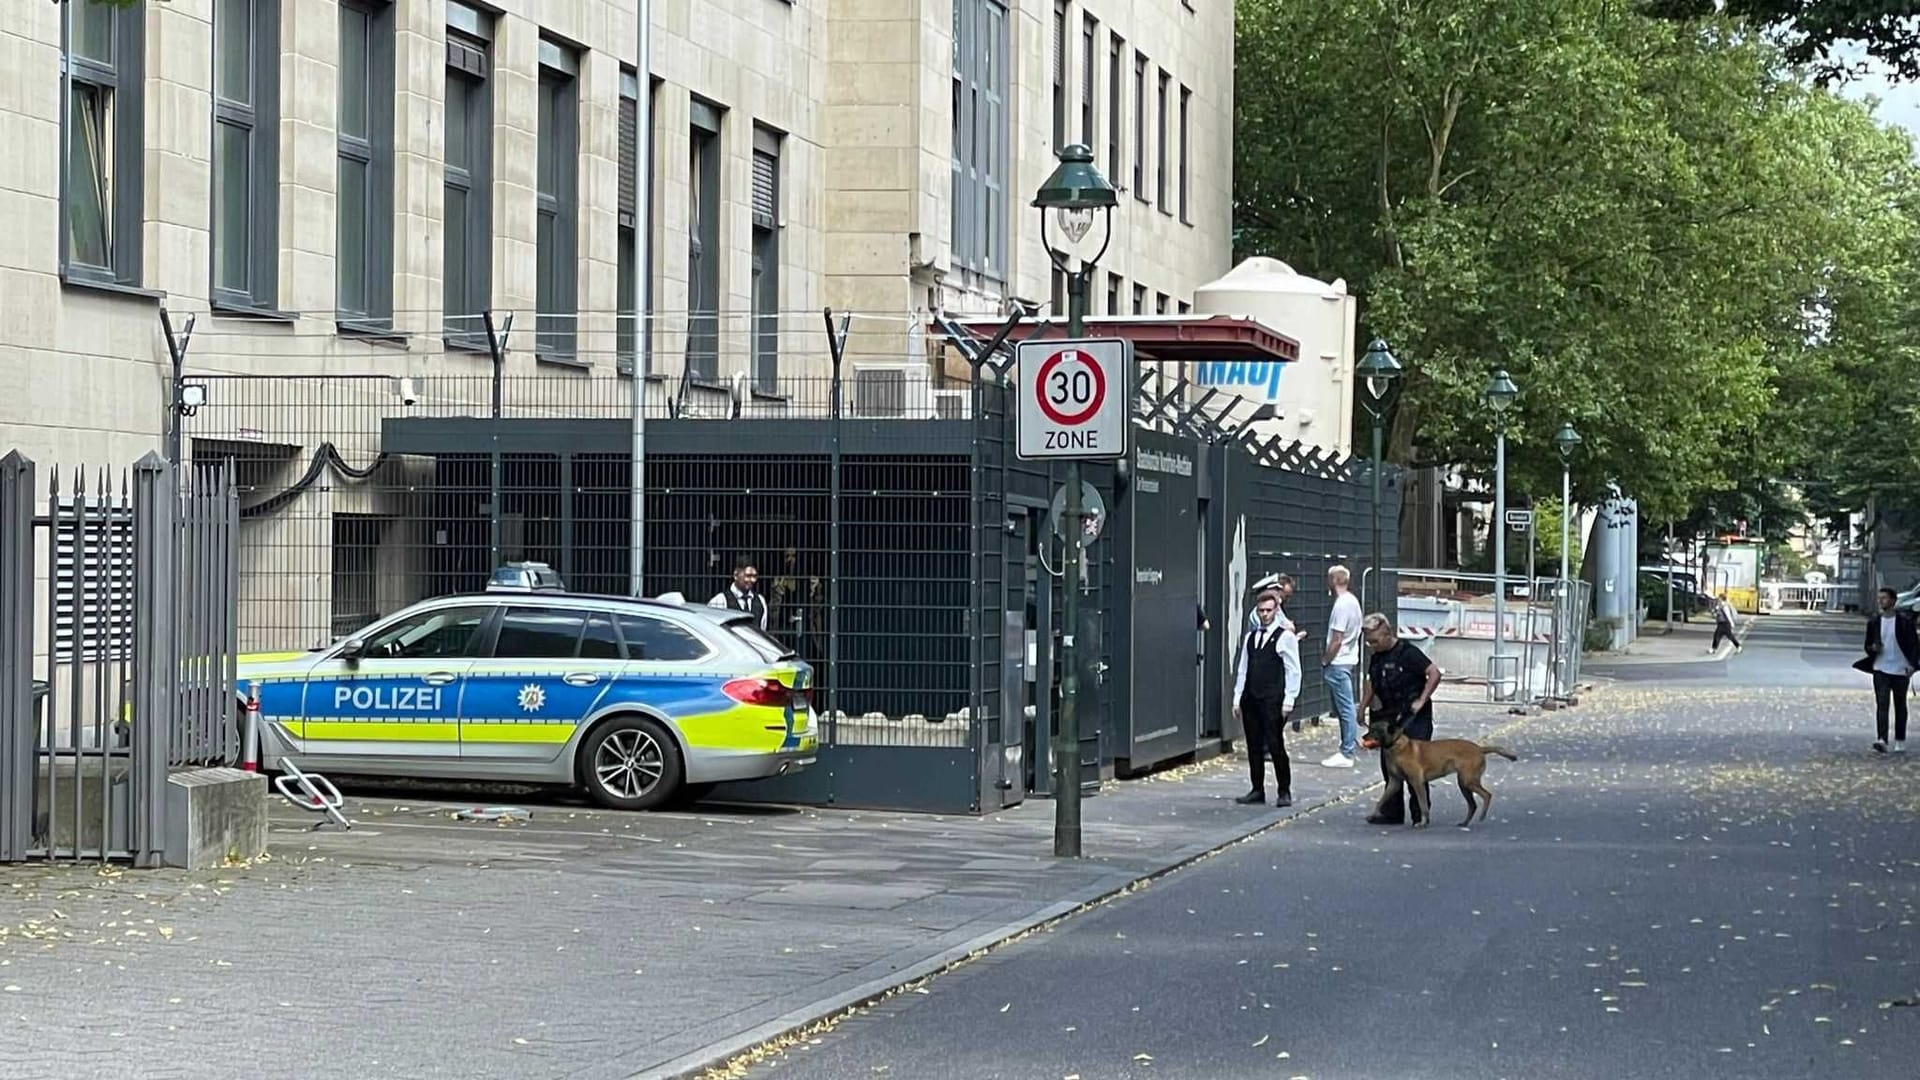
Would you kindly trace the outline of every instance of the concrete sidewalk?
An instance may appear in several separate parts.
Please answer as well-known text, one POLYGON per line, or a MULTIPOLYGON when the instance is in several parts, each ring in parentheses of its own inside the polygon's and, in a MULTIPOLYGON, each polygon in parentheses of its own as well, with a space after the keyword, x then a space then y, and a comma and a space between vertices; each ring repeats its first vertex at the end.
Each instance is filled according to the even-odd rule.
MULTIPOLYGON (((365 793, 348 800, 354 831, 309 833, 297 810, 277 813, 273 859, 212 874, 35 867, 0 869, 0 1055, 17 1077, 309 1076, 318 1071, 358 1077, 621 1077, 686 1075, 717 1063, 1301 814, 1358 795, 1378 781, 1371 755, 1352 771, 1321 768, 1336 739, 1331 725, 1292 735, 1296 805, 1290 812, 1231 803, 1246 787, 1244 759, 1234 756, 1115 786, 1085 804, 1085 860, 1051 858, 1052 804, 1042 800, 984 819, 759 807, 634 816, 531 801, 532 821, 514 826, 456 821, 452 811, 481 803, 405 800, 365 793)), ((1441 732, 1475 738, 1511 718, 1492 707, 1442 704, 1441 732)), ((1365 804, 1339 808, 1362 836, 1365 804)))
MULTIPOLYGON (((1732 644, 1723 641, 1717 649, 1710 652, 1708 648, 1713 638, 1714 623, 1711 618, 1697 617, 1689 622, 1675 622, 1669 635, 1664 621, 1650 621, 1641 627, 1640 636, 1621 650, 1588 653, 1583 662, 1583 671, 1601 668, 1669 664, 1697 664, 1723 659, 1733 653, 1732 644)), ((1758 621, 1758 616, 1740 615, 1735 625, 1736 636, 1744 643, 1758 621)))

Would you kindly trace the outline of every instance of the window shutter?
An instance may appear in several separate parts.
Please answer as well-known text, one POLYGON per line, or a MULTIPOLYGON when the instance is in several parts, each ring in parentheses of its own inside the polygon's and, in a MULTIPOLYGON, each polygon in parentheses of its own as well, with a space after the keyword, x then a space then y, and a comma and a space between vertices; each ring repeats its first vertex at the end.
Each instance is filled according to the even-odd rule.
POLYGON ((752 212, 754 227, 771 229, 777 226, 777 182, 778 160, 771 155, 757 150, 753 156, 752 212))
POLYGON ((1062 2, 1056 4, 1054 19, 1054 45, 1052 61, 1052 77, 1055 86, 1064 86, 1067 48, 1066 40, 1067 18, 1067 4, 1062 2))
POLYGON ((637 217, 638 117, 637 99, 622 95, 619 106, 619 159, 618 207, 620 227, 634 227, 637 217))
POLYGON ((462 71, 479 78, 485 78, 487 74, 485 50, 449 35, 446 46, 447 66, 456 70, 462 71))

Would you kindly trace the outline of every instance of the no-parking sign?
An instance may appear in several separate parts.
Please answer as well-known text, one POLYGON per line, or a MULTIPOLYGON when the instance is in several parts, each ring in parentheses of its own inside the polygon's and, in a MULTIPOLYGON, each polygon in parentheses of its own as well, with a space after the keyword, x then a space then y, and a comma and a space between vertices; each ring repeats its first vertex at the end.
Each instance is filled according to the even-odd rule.
POLYGON ((1025 341, 1018 346, 1018 457, 1025 459, 1116 459, 1126 456, 1129 403, 1133 396, 1132 343, 1124 339, 1025 341))

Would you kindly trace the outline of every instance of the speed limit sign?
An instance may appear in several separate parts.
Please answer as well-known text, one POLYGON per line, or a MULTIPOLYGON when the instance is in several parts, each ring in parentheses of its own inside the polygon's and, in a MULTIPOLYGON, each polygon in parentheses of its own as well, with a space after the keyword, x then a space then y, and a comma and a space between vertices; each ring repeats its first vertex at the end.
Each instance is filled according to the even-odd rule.
POLYGON ((1124 339, 1025 341, 1018 346, 1018 456, 1024 459, 1116 459, 1125 456, 1129 405, 1132 395, 1132 343, 1124 339))

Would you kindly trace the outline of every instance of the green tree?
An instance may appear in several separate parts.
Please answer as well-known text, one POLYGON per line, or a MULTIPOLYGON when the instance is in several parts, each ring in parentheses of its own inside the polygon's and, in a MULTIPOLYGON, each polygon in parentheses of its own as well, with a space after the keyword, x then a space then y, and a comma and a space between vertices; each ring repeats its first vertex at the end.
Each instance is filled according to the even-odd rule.
POLYGON ((1852 65, 1837 54, 1840 46, 1853 41, 1904 79, 1920 78, 1920 32, 1916 32, 1915 21, 1920 18, 1920 4, 1910 0, 1649 0, 1647 11, 1666 18, 1694 20, 1727 14, 1747 20, 1751 25, 1783 32, 1786 56, 1793 62, 1814 65, 1823 79, 1844 78, 1852 65))
POLYGON ((1316 5, 1250 0, 1240 5, 1236 196, 1241 249, 1278 255, 1321 277, 1344 276, 1362 299, 1366 330, 1388 338, 1408 372, 1391 422, 1390 460, 1489 467, 1493 419, 1478 398, 1491 367, 1508 368, 1524 393, 1507 417, 1510 483, 1520 490, 1557 490, 1560 464, 1549 439, 1562 420, 1573 420, 1586 440, 1574 462, 1577 502, 1593 502, 1616 484, 1639 500, 1646 521, 1684 517, 1705 493, 1736 490, 1774 450, 1764 429, 1788 370, 1825 346, 1816 330, 1823 300, 1843 284, 1874 290, 1854 261, 1878 254, 1870 235, 1886 215, 1868 214, 1904 182, 1893 140, 1860 108, 1813 87, 1768 44, 1721 20, 1679 24, 1599 0, 1330 0, 1316 5))

